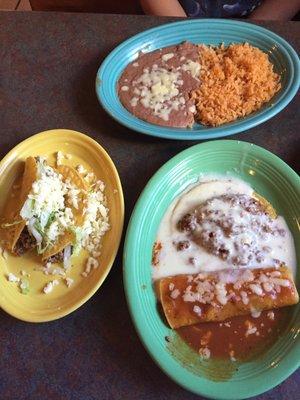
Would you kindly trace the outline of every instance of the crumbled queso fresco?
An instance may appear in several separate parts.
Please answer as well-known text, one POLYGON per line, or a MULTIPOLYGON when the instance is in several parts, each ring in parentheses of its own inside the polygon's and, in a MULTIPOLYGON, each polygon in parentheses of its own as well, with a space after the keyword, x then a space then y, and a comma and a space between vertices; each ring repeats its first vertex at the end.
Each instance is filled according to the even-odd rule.
POLYGON ((48 294, 52 292, 52 291, 55 286, 59 285, 59 281, 55 279, 55 280, 49 282, 44 286, 43 291, 46 294, 48 294))
POLYGON ((105 188, 105 184, 100 180, 96 180, 96 177, 86 173, 85 179, 93 182, 91 186, 93 190, 89 191, 85 211, 85 218, 84 223, 78 232, 79 239, 83 248, 89 252, 89 256, 86 263, 85 269, 81 276, 86 277, 92 270, 98 268, 99 264, 98 259, 101 253, 101 240, 103 236, 109 229, 109 211, 106 205, 106 200, 104 192, 105 188))
MULTIPOLYGON (((249 296, 252 294, 262 297, 273 292, 273 296, 281 292, 281 288, 290 287, 292 283, 287 279, 283 278, 280 271, 264 272, 255 275, 251 270, 246 269, 239 271, 224 271, 214 274, 218 278, 212 279, 208 279, 209 273, 202 272, 195 276, 189 276, 188 282, 189 284, 182 293, 172 282, 169 286, 170 297, 175 300, 180 295, 185 302, 193 303, 197 302, 201 305, 210 304, 219 304, 222 306, 226 305, 234 296, 236 301, 240 301, 246 306, 249 302, 249 296), (228 283, 233 284, 233 289, 228 290, 228 283)), ((198 305, 193 307, 194 314, 201 315, 202 308, 198 305)), ((257 318, 260 314, 257 310, 252 311, 253 316, 257 318)))

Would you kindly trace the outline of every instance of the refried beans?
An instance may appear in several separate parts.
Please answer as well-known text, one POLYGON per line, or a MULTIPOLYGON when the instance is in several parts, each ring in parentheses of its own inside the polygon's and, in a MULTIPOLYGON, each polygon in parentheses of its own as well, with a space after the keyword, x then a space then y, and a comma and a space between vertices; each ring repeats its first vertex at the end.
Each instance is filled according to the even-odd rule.
POLYGON ((175 127, 191 127, 194 122, 194 115, 196 111, 194 100, 190 97, 191 92, 199 86, 199 78, 200 69, 198 49, 197 45, 187 42, 178 45, 164 48, 159 50, 139 55, 139 57, 128 65, 121 76, 118 82, 118 94, 122 103, 127 110, 137 117, 150 123, 166 126, 175 127))

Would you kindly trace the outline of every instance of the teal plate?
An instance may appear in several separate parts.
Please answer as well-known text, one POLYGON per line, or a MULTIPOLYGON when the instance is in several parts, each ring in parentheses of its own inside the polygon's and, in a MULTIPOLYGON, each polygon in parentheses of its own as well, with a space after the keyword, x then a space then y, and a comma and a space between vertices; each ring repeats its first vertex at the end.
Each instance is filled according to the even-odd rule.
MULTIPOLYGON (((211 361, 200 361, 198 355, 192 350, 167 326, 157 308, 157 302, 151 280, 151 258, 152 248, 160 222, 167 208, 174 199, 190 185, 197 182, 200 174, 215 173, 236 176, 249 183, 255 191, 271 202, 279 214, 284 216, 294 237, 298 263, 300 259, 300 202, 300 178, 289 166, 276 156, 260 147, 246 142, 227 140, 221 140, 196 145, 180 153, 163 165, 147 184, 136 205, 130 220, 126 236, 124 251, 124 280, 126 296, 133 321, 141 340, 152 357, 165 373, 183 387, 195 393, 214 399, 244 399, 267 391, 281 382, 300 366, 300 305, 290 308, 289 321, 283 333, 271 348, 254 361, 236 364, 228 361, 223 364, 211 361)), ((298 289, 300 284, 300 272, 298 267, 297 278, 298 289)))
POLYGON ((278 113, 290 102, 297 92, 300 82, 300 64, 298 56, 291 46, 282 38, 269 30, 253 24, 238 21, 217 19, 192 19, 164 25, 151 29, 136 35, 122 43, 112 51, 104 61, 98 71, 96 79, 96 90, 97 96, 104 109, 116 120, 130 129, 149 135, 171 139, 183 139, 190 140, 219 138, 244 131, 264 122, 278 113), (268 54, 275 67, 275 71, 280 74, 282 87, 280 91, 262 109, 242 119, 217 127, 206 127, 196 123, 192 129, 169 128, 151 124, 137 118, 127 111, 119 100, 117 90, 117 82, 124 68, 137 57, 140 51, 147 52, 182 42, 186 40, 196 43, 201 43, 217 45, 222 42, 226 44, 247 42, 259 48, 268 54))

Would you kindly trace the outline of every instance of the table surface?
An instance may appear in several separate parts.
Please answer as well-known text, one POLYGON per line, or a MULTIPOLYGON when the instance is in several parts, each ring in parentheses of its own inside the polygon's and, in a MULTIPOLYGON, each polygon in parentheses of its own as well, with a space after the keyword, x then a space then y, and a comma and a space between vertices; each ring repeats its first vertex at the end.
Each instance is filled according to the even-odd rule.
MULTIPOLYGON (((159 167, 176 154, 197 142, 170 141, 145 136, 128 130, 110 118, 99 105, 95 96, 94 83, 96 72, 104 57, 117 45, 125 39, 143 30, 175 19, 140 16, 126 16, 89 14, 1 12, 0 17, 0 101, 1 119, 0 154, 1 158, 19 142, 35 133, 54 128, 66 128, 81 131, 91 136, 106 148, 116 165, 123 185, 126 205, 126 225, 138 196, 148 180, 159 167)), ((86 304, 70 315, 57 321, 41 324, 30 324, 19 321, 0 311, 0 400, 18 399, 77 400, 108 399, 193 399, 200 398, 176 385, 157 367, 143 347, 135 331, 129 315, 123 291, 122 276, 122 245, 112 270, 102 287, 86 304)), ((298 172, 300 167, 298 134, 300 125, 298 96, 278 115, 269 121, 247 132, 231 137, 261 145, 279 156, 298 172)), ((299 397, 300 375, 299 370, 278 387, 256 398, 261 400, 274 399, 294 400, 299 397)), ((300 23, 292 22, 285 23, 269 22, 260 24, 285 37, 299 52, 300 46, 300 23)))

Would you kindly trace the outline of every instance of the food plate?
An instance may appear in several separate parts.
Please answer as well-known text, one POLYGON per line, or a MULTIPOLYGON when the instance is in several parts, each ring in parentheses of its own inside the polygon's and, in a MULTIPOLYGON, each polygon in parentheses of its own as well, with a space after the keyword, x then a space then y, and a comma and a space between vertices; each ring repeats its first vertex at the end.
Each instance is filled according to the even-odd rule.
POLYGON ((253 24, 238 21, 214 19, 194 19, 163 25, 138 34, 127 40, 114 49, 104 61, 98 71, 96 79, 96 93, 101 104, 110 115, 119 122, 129 128, 148 135, 173 139, 184 139, 188 140, 216 138, 230 135, 247 130, 271 118, 283 109, 292 99, 297 92, 300 81, 300 64, 297 54, 289 44, 279 36, 268 30, 253 24), (164 47, 179 43, 186 40, 196 43, 218 45, 222 42, 226 44, 234 42, 248 42, 266 52, 275 66, 275 71, 280 74, 282 87, 278 94, 265 106, 260 110, 240 120, 217 127, 206 127, 196 123, 192 129, 169 128, 151 124, 136 118, 124 108, 119 99, 117 91, 117 83, 120 75, 129 62, 137 58, 139 52, 149 52, 164 47))
MULTIPOLYGON (((227 174, 240 178, 251 185, 255 191, 265 197, 285 219, 294 237, 298 263, 300 258, 300 239, 299 224, 300 206, 298 201, 300 193, 300 178, 289 166, 276 156, 260 147, 246 142, 227 140, 221 140, 196 145, 180 153, 169 161, 151 178, 140 197, 131 217, 126 236, 124 254, 124 279, 126 295, 132 317, 140 338, 153 358, 164 371, 168 375, 180 385, 193 392, 213 399, 241 399, 257 395, 277 385, 299 367, 300 353, 300 305, 293 308, 291 317, 284 333, 268 351, 253 361, 239 364, 233 367, 226 363, 225 371, 222 363, 209 366, 199 360, 199 356, 188 347, 167 325, 157 307, 157 302, 151 279, 151 268, 152 248, 161 219, 172 201, 190 185, 197 182, 200 174, 227 174)), ((298 268, 296 282, 299 288, 300 277, 298 268)))
POLYGON ((58 151, 71 155, 71 159, 64 160, 65 164, 72 166, 80 164, 87 170, 93 170, 97 177, 107 184, 105 190, 109 209, 110 230, 104 234, 99 262, 100 266, 85 278, 81 276, 83 269, 83 259, 79 255, 76 259, 69 275, 75 281, 70 288, 61 283, 50 293, 45 295, 41 289, 49 280, 49 276, 45 276, 41 271, 33 271, 38 264, 30 254, 18 258, 8 254, 6 259, 0 256, 0 307, 13 316, 22 320, 32 322, 41 322, 53 320, 64 316, 75 310, 90 298, 102 284, 110 270, 117 252, 122 232, 124 213, 124 202, 121 184, 116 168, 106 151, 96 142, 84 134, 74 131, 63 129, 56 129, 37 134, 20 143, 5 156, 0 164, 0 184, 1 192, 0 209, 1 209, 14 180, 22 168, 23 162, 28 156, 34 156, 38 155, 47 156, 50 164, 55 162, 54 153, 58 151), (22 294, 15 284, 8 282, 7 277, 8 273, 19 274, 20 270, 30 274, 30 292, 26 295, 22 294))

